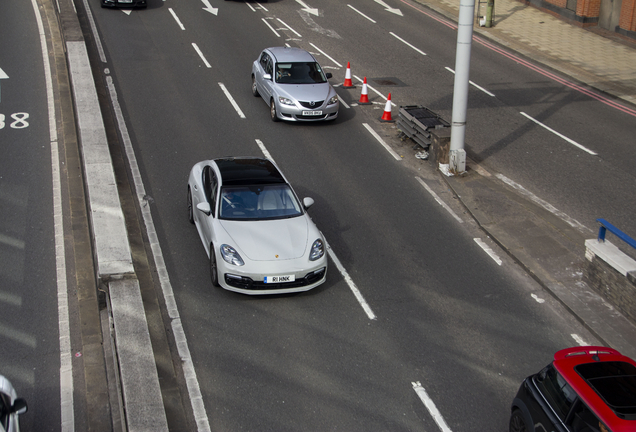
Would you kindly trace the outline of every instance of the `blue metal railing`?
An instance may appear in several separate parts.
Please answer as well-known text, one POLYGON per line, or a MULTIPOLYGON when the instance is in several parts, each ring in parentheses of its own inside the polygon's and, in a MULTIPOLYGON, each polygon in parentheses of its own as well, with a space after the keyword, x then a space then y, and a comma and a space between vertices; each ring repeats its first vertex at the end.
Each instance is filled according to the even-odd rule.
POLYGON ((635 249, 636 249, 636 241, 608 222, 604 219, 596 219, 601 225, 599 229, 598 241, 605 241, 605 235, 607 230, 608 230, 622 240, 635 249))

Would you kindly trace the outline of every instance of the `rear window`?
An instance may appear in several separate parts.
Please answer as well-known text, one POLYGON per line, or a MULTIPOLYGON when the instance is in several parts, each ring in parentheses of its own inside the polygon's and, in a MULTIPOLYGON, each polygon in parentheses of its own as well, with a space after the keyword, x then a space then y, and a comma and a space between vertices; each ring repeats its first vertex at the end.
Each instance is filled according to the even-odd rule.
POLYGON ((540 372, 535 378, 535 384, 545 398, 558 416, 564 421, 577 397, 576 393, 559 373, 555 370, 553 366, 549 365, 540 372))

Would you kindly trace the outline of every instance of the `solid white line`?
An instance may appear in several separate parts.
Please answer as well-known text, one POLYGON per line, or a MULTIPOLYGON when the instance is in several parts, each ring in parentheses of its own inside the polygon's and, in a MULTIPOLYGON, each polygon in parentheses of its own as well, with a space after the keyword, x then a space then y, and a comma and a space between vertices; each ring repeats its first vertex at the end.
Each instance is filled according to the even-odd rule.
MULTIPOLYGON (((469 81, 469 83, 478 89, 490 96, 492 97, 496 96, 494 94, 488 91, 487 90, 471 81, 469 81)), ((454 74, 455 74, 455 71, 452 69, 448 67, 446 67, 447 70, 454 74)))
POLYGON ((255 140, 265 157, 269 159, 275 163, 275 162, 271 155, 267 149, 262 141, 258 139, 255 140))
POLYGON ((571 334, 571 336, 579 346, 589 346, 589 343, 588 343, 582 339, 579 335, 575 334, 571 334))
POLYGON ((287 24, 279 18, 277 18, 281 23, 291 31, 297 35, 300 38, 303 36, 301 35, 293 29, 287 24))
POLYGON ((498 256, 482 239, 478 238, 474 238, 474 241, 500 266, 502 265, 502 261, 498 256))
POLYGON ((280 37, 280 34, 267 22, 266 18, 262 18, 262 20, 270 29, 277 37, 280 37))
POLYGON ((402 159, 399 154, 398 154, 379 136, 367 123, 363 123, 363 125, 372 135, 395 159, 401 161, 402 159))
POLYGON ((325 240, 327 251, 332 260, 338 269, 351 290, 370 320, 374 320, 377 318, 353 281, 346 270, 337 257, 328 243, 325 238, 325 240))
POLYGON ((501 174, 495 174, 496 177, 529 198, 533 201, 560 218, 573 227, 587 234, 592 231, 588 228, 569 216, 527 190, 522 186, 512 180, 501 174))
POLYGON ((420 382, 411 382, 414 390, 427 409, 442 432, 451 432, 451 430, 446 423, 444 419, 432 400, 430 398, 425 390, 422 386, 420 382))
POLYGON ((344 105, 344 106, 346 109, 350 109, 350 106, 339 97, 339 100, 340 104, 344 105))
POLYGON ((58 310, 58 321, 60 360, 60 398, 61 432, 71 432, 75 431, 74 416, 74 386, 70 336, 70 325, 66 271, 63 216, 61 185, 61 174, 59 164, 59 155, 55 103, 52 82, 52 78, 47 43, 42 20, 36 0, 31 1, 37 23, 40 38, 44 69, 49 119, 49 133, 51 150, 54 235, 56 262, 56 275, 58 310))
POLYGON ((180 26, 181 30, 185 30, 185 28, 179 19, 176 14, 173 10, 172 8, 168 8, 169 12, 170 12, 177 23, 180 26))
POLYGON ((343 67, 342 65, 335 60, 320 49, 317 46, 310 42, 310 45, 316 49, 318 51, 324 56, 326 57, 339 67, 343 67))
POLYGON ((394 33, 393 32, 389 32, 389 34, 390 34, 405 44, 418 52, 423 55, 426 56, 426 53, 425 53, 411 44, 406 41, 398 36, 394 33))
POLYGON ((218 83, 220 87, 223 91, 230 102, 240 117, 241 118, 245 119, 246 117, 245 116, 234 99, 226 88, 223 83, 218 83))
POLYGON ((354 7, 352 5, 348 4, 347 6, 349 7, 365 18, 372 22, 372 23, 376 23, 376 21, 367 16, 358 10, 354 7))
POLYGON ((133 182, 144 222, 158 276, 176 344, 178 354, 181 360, 185 381, 198 432, 210 432, 211 430, 195 370, 192 361, 185 333, 182 326, 178 309, 161 248, 149 205, 145 199, 146 193, 131 141, 113 82, 112 77, 108 76, 107 80, 111 101, 116 117, 132 176, 133 182))
POLYGON ((416 180, 431 194, 436 201, 456 219, 459 223, 463 223, 463 220, 434 192, 424 181, 424 180, 419 177, 415 176, 416 180))
POLYGON ((533 118, 524 112, 520 112, 520 114, 549 131, 568 142, 573 145, 586 152, 592 155, 597 155, 597 153, 585 147, 573 140, 552 129, 544 124, 533 118))
POLYGON ((192 45, 200 57, 203 61, 207 68, 211 68, 211 66, 208 62, 199 48, 196 43, 192 43, 192 45))
POLYGON ((84 10, 86 11, 90 24, 92 33, 94 36, 95 41, 98 51, 102 63, 107 63, 105 53, 100 38, 99 38, 96 26, 92 12, 89 6, 88 0, 83 0, 84 6, 84 10))
MULTIPOLYGON (((379 96, 386 101, 387 101, 387 96, 385 96, 377 90, 371 86, 372 85, 367 84, 367 88, 372 91, 376 93, 379 96)), ((355 78, 362 83, 363 81, 364 80, 355 75, 351 75, 355 78)), ((396 106, 396 104, 392 102, 391 103, 392 106, 396 106)))

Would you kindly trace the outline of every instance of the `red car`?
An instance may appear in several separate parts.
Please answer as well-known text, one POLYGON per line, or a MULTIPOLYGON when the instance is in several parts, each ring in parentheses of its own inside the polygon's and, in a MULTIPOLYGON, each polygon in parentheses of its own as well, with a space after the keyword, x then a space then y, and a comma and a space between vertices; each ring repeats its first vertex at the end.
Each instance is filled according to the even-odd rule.
POLYGON ((538 373, 526 378, 522 384, 512 404, 509 428, 510 432, 553 432, 636 432, 636 362, 613 349, 598 346, 568 348, 557 352, 554 356, 554 361, 538 373))

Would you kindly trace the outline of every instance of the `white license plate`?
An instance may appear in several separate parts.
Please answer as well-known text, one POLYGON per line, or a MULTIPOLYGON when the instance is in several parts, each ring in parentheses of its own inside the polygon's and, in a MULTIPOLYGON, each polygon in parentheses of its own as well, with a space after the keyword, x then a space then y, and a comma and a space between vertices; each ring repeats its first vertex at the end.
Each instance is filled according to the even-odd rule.
POLYGON ((318 116, 322 115, 322 111, 318 110, 316 111, 302 111, 302 115, 305 116, 318 116))
POLYGON ((281 283, 294 282, 295 280, 295 275, 280 275, 278 276, 268 276, 264 278, 264 282, 267 283, 281 283))

